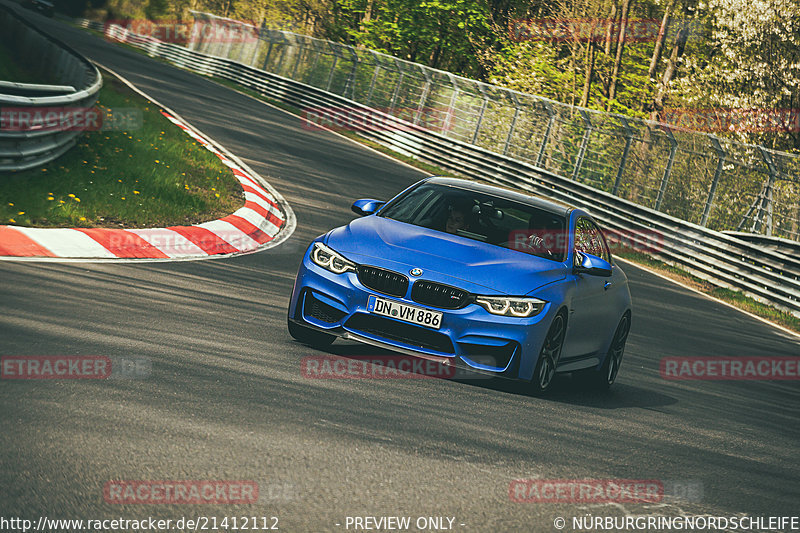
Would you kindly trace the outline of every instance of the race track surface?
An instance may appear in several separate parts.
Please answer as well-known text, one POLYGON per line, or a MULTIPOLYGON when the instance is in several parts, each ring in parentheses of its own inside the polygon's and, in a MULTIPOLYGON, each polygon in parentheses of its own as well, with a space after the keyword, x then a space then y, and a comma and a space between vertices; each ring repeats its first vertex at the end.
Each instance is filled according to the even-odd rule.
POLYGON ((555 531, 553 519, 587 515, 708 513, 722 515, 796 515, 799 498, 800 389, 797 382, 750 382, 666 381, 659 376, 659 359, 668 356, 798 356, 798 340, 754 319, 634 267, 625 265, 634 301, 633 327, 619 381, 609 394, 584 392, 568 377, 560 378, 548 399, 531 398, 506 383, 433 380, 312 380, 301 375, 300 359, 313 354, 380 354, 370 347, 339 341, 323 353, 293 341, 286 331, 286 307, 297 267, 306 244, 318 235, 353 218, 350 203, 360 197, 388 198, 425 175, 329 133, 303 129, 301 120, 190 73, 184 72, 56 21, 24 12, 32 20, 88 57, 122 75, 234 153, 279 190, 297 214, 297 230, 287 242, 271 250, 230 259, 154 264, 0 263, 0 355, 97 355, 143 359, 152 365, 149 377, 122 380, 0 381, 0 516, 90 519, 199 516, 277 516, 282 531, 344 531, 346 516, 448 516, 456 531, 555 531), (508 498, 509 483, 515 479, 653 479, 701 486, 702 493, 657 504, 515 503, 508 498), (261 488, 261 501, 251 505, 110 505, 103 500, 103 486, 110 480, 207 480, 255 480, 261 488))

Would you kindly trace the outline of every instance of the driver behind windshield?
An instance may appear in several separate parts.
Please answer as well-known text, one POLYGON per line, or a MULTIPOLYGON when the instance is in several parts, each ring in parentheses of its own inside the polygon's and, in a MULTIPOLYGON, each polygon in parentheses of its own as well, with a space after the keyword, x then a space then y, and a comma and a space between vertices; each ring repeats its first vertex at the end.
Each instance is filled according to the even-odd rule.
POLYGON ((472 208, 474 204, 470 199, 462 198, 452 201, 448 207, 448 217, 445 224, 445 232, 452 234, 457 234, 459 230, 469 231, 472 220, 472 208))

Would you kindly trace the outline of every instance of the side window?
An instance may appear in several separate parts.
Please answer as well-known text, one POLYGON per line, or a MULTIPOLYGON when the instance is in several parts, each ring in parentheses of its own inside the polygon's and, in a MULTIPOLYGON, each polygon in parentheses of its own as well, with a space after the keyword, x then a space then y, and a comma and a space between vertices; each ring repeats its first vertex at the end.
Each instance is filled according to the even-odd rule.
POLYGON ((610 263, 610 252, 598 226, 588 218, 582 217, 576 222, 575 239, 575 251, 590 254, 601 258, 610 263))

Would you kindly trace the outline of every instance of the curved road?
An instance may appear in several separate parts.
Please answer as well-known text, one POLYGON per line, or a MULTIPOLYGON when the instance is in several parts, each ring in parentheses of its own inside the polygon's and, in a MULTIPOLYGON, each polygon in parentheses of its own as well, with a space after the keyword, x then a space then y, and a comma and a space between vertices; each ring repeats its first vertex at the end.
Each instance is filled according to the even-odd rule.
MULTIPOLYGON (((283 531, 344 531, 346 516, 448 516, 457 531, 554 531, 553 520, 583 515, 710 513, 724 515, 796 515, 799 498, 800 389, 797 382, 668 382, 659 377, 659 360, 666 356, 798 356, 799 340, 734 310, 627 265, 635 308, 634 322, 620 379, 611 394, 584 393, 566 376, 547 399, 528 397, 505 383, 427 380, 308 380, 300 372, 301 358, 322 353, 292 341, 285 328, 285 308, 304 246, 316 235, 352 219, 350 200, 361 197, 388 198, 423 175, 332 134, 302 129, 300 120, 193 74, 175 69, 56 21, 25 12, 28 17, 93 60, 110 67, 235 153, 281 192, 296 212, 299 227, 287 243, 265 252, 223 260, 150 264, 0 263, 0 355, 102 355, 150 360, 153 372, 144 379, 85 381, 0 381, 0 516, 91 519, 199 516, 278 516, 283 531), (669 487, 693 487, 687 497, 669 496, 663 504, 539 504, 511 502, 507 490, 512 479, 535 478, 663 479, 669 487), (102 500, 105 482, 117 480, 243 479, 257 481, 262 489, 259 504, 238 506, 112 506, 102 500)), ((371 348, 339 341, 328 352, 337 354, 370 354, 371 348)))

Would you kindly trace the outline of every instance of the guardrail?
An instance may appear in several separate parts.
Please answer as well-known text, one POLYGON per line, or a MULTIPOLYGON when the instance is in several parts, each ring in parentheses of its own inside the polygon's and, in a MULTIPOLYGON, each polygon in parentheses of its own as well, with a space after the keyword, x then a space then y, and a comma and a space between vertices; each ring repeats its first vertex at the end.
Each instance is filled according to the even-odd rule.
POLYGON ((108 26, 106 36, 141 48, 150 55, 170 61, 177 66, 203 74, 232 81, 275 100, 303 109, 325 108, 346 122, 358 117, 366 122, 379 114, 387 127, 361 131, 361 135, 397 151, 461 175, 527 191, 588 209, 608 228, 627 232, 634 243, 649 249, 648 253, 717 285, 740 290, 754 298, 800 316, 800 258, 767 249, 675 217, 546 170, 508 154, 496 153, 474 144, 454 139, 324 90, 229 59, 216 57, 133 33, 119 26, 108 26), (659 250, 653 251, 653 242, 645 237, 636 237, 636 232, 646 233, 656 229, 663 237, 659 250))
MULTIPOLYGON (((94 65, 67 46, 37 29, 6 6, 0 6, 0 37, 16 58, 25 64, 28 69, 43 77, 52 79, 56 84, 37 84, 0 82, 0 106, 7 117, 16 110, 31 114, 39 110, 46 112, 56 111, 60 108, 87 109, 95 104, 102 81, 99 71, 94 65)), ((59 157, 75 144, 82 131, 76 128, 46 127, 42 124, 36 127, 0 127, 0 172, 20 171, 43 165, 59 157)))

